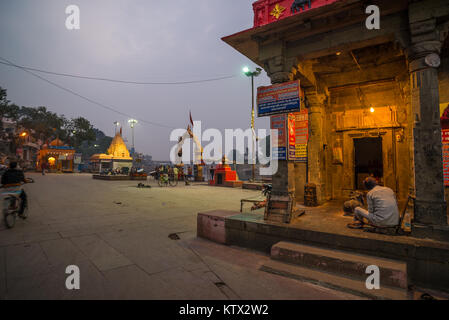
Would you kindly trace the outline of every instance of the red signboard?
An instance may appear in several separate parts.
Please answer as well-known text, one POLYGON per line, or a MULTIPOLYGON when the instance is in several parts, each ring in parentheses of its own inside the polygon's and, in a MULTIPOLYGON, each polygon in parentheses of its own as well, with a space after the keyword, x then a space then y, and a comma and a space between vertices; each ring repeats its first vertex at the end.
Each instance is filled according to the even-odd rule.
POLYGON ((296 146, 296 140, 295 123, 296 119, 295 114, 291 113, 289 114, 288 115, 288 141, 289 139, 288 148, 288 160, 293 160, 293 162, 296 158, 295 150, 296 146))
POLYGON ((442 145, 443 165, 444 186, 449 186, 449 129, 443 129, 442 132, 442 145))
POLYGON ((275 22, 306 11, 311 10, 336 2, 340 0, 259 0, 253 3, 254 17, 254 27, 258 27, 264 25, 275 22))

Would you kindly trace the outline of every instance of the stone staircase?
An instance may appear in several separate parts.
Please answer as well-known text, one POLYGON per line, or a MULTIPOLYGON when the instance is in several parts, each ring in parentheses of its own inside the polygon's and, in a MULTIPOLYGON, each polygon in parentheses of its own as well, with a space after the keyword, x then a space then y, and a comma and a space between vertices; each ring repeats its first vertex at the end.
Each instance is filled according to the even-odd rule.
POLYGON ((313 283, 326 287, 343 291, 356 295, 373 299, 381 299, 404 300, 408 298, 407 273, 406 263, 386 259, 334 250, 287 242, 278 242, 271 248, 271 260, 263 265, 260 269, 266 272, 313 283), (371 273, 367 274, 365 269, 372 265, 378 266, 380 273, 380 289, 368 289, 365 282, 371 273))

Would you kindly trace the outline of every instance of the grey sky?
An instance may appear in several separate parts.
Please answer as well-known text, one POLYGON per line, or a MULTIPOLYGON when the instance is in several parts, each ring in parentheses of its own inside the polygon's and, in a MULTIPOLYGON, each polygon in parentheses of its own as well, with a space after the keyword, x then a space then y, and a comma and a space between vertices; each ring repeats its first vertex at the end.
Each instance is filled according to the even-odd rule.
MULTIPOLYGON (((203 128, 249 128, 250 103, 250 80, 240 72, 244 65, 255 67, 249 60, 221 41, 221 37, 252 27, 252 0, 178 0, 174 1, 132 0, 0 0, 0 56, 19 64, 59 72, 137 81, 185 81, 240 74, 237 78, 208 83, 170 86, 144 86, 109 83, 78 79, 73 79, 40 74, 50 80, 92 99, 138 118, 180 128, 187 127, 189 108, 195 120, 203 120, 203 128), (81 30, 70 31, 65 28, 65 8, 71 4, 79 5, 81 13, 81 30)), ((51 110, 69 117, 80 116, 86 117, 97 127, 109 135, 113 134, 113 121, 125 123, 127 118, 102 109, 48 84, 16 68, 0 65, 0 85, 8 90, 8 99, 19 105, 34 106, 46 106, 51 110)), ((158 160, 168 159, 169 148, 174 144, 169 142, 170 129, 140 124, 135 129, 137 150, 151 155, 158 160)), ((268 128, 269 121, 265 118, 256 120, 256 128, 268 128)), ((256 80, 256 85, 269 85, 269 79, 264 74, 256 80)), ((124 136, 130 140, 130 129, 124 125, 124 136)))

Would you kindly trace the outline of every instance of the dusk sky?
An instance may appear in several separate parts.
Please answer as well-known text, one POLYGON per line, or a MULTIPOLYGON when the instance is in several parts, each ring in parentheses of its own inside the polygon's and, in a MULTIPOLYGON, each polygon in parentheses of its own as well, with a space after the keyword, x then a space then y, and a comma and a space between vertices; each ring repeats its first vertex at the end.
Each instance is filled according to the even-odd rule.
MULTIPOLYGON (((234 75, 234 78, 208 83, 181 85, 141 85, 121 84, 63 77, 39 73, 39 75, 77 93, 136 118, 176 128, 186 128, 190 109, 194 120, 202 120, 203 129, 248 128, 250 124, 250 110, 251 102, 250 81, 241 71, 246 64, 253 70, 256 66, 245 57, 223 42, 222 37, 250 28, 253 21, 252 0, 178 0, 174 1, 130 0, 0 0, 0 56, 16 64, 55 72, 142 82, 169 82, 199 80, 234 75), (66 17, 65 8, 73 4, 80 8, 80 30, 68 30, 65 25, 66 17)), ((52 111, 70 117, 83 116, 108 135, 114 135, 114 120, 126 124, 128 117, 109 111, 55 87, 17 68, 0 64, 0 86, 8 90, 8 99, 19 105, 36 107, 45 106, 52 111)), ((152 155, 155 160, 168 160, 170 148, 175 144, 169 141, 170 129, 140 122, 135 129, 135 143, 137 151, 152 155)), ((268 118, 256 119, 256 128, 269 128, 268 118)), ((256 86, 269 85, 269 80, 264 73, 256 80, 256 86)), ((131 132, 129 126, 123 125, 124 136, 131 142, 131 132)))

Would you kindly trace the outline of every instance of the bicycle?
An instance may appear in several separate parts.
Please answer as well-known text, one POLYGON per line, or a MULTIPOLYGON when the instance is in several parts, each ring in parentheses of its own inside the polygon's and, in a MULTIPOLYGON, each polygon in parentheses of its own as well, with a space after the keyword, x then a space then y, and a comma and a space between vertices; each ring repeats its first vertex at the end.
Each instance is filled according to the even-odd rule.
POLYGON ((170 186, 174 187, 178 185, 178 181, 177 177, 174 176, 174 174, 171 174, 169 180, 169 182, 170 186))
POLYGON ((177 186, 179 180, 175 179, 174 175, 165 174, 161 174, 159 179, 158 182, 158 183, 160 187, 169 186, 169 185, 173 187, 177 186))

